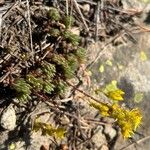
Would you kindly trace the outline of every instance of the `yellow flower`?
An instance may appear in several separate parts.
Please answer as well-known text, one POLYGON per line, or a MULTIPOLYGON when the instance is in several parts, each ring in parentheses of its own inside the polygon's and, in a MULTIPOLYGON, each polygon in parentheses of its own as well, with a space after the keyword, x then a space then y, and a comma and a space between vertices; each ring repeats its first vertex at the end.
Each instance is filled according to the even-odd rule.
POLYGON ((126 138, 131 137, 131 136, 140 124, 142 119, 142 116, 140 112, 137 108, 135 109, 129 110, 122 108, 117 104, 113 104, 115 105, 112 105, 111 114, 112 117, 116 119, 118 124, 121 129, 121 131, 124 137, 126 138))
POLYGON ((108 92, 106 95, 111 99, 120 101, 123 100, 123 95, 125 94, 122 90, 118 89, 117 90, 108 92))
POLYGON ((120 125, 122 134, 124 138, 128 138, 132 136, 134 132, 133 131, 131 124, 127 123, 129 122, 124 122, 124 124, 120 125))
POLYGON ((99 110, 100 114, 104 116, 109 116, 117 120, 116 121, 116 122, 121 129, 121 132, 124 137, 124 138, 128 138, 132 136, 134 132, 140 124, 142 119, 142 116, 139 110, 139 109, 136 108, 136 109, 129 110, 121 107, 118 103, 113 104, 112 106, 105 104, 94 102, 90 104, 90 105, 99 110))
POLYGON ((91 104, 90 102, 90 105, 98 110, 99 110, 100 114, 104 116, 110 116, 109 111, 109 106, 106 104, 101 104, 96 102, 92 102, 91 104))
POLYGON ((141 124, 142 116, 140 111, 138 111, 140 110, 136 108, 136 109, 131 110, 129 113, 129 115, 132 120, 133 129, 136 130, 139 125, 141 124))

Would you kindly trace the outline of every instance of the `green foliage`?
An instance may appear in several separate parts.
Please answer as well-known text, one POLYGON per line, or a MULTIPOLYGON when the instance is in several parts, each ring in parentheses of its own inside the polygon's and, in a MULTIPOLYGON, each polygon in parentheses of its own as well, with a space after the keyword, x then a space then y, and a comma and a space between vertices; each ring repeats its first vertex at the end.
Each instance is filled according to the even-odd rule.
MULTIPOLYGON (((51 52, 50 57, 45 57, 43 61, 41 62, 35 62, 36 66, 31 67, 33 68, 28 68, 28 73, 22 77, 25 79, 19 79, 20 81, 16 83, 13 87, 17 91, 18 95, 18 99, 25 100, 27 100, 31 98, 36 92, 40 93, 56 95, 55 94, 61 95, 64 93, 67 86, 63 80, 65 80, 70 79, 74 77, 76 72, 80 65, 80 63, 83 63, 85 58, 85 49, 81 47, 79 47, 80 37, 74 34, 70 31, 67 29, 72 26, 73 26, 75 21, 73 17, 71 16, 61 17, 59 12, 58 10, 54 8, 50 8, 50 9, 47 14, 48 18, 50 19, 48 25, 47 25, 49 29, 46 32, 49 30, 49 34, 53 37, 56 37, 51 39, 53 39, 51 44, 54 44, 54 48, 56 43, 57 43, 57 47, 55 52, 55 50, 51 52), (58 49, 62 49, 61 54, 59 53, 61 52, 56 50, 58 49), (59 38, 59 43, 58 40, 58 36, 59 38)), ((26 60, 26 55, 22 57, 22 61, 26 60)), ((39 59, 41 54, 41 53, 37 53, 37 55, 39 54, 39 59)), ((48 41, 46 42, 51 42, 51 41, 52 40, 48 41)), ((28 61, 31 58, 29 57, 28 61)), ((47 49, 44 50, 47 51, 47 49)))
POLYGON ((57 29, 51 29, 50 31, 50 35, 56 37, 58 37, 60 35, 60 31, 57 29))
POLYGON ((45 73, 49 80, 50 80, 55 76, 56 70, 55 65, 49 63, 45 61, 42 63, 42 69, 44 73, 45 73))
POLYGON ((30 74, 28 75, 27 76, 27 80, 26 80, 32 87, 38 91, 42 90, 43 88, 43 84, 44 80, 43 82, 42 78, 37 78, 30 74))
POLYGON ((63 20, 63 22, 66 27, 67 28, 72 27, 70 26, 74 26, 73 25, 75 21, 76 20, 72 17, 74 16, 66 16, 63 20))
POLYGON ((31 97, 30 96, 32 87, 29 85, 31 84, 29 84, 22 78, 18 79, 17 79, 15 83, 14 85, 13 83, 13 88, 17 91, 18 95, 18 99, 23 102, 29 100, 27 99, 31 99, 31 97))
POLYGON ((66 41, 70 42, 73 46, 78 46, 79 45, 80 37, 77 35, 76 35, 71 32, 67 30, 63 33, 63 37, 64 37, 66 41))
POLYGON ((64 93, 66 89, 67 85, 64 81, 60 80, 59 81, 57 84, 57 90, 56 88, 57 93, 61 94, 60 95, 64 93))
POLYGON ((83 63, 85 60, 85 56, 86 58, 85 54, 86 56, 86 50, 84 48, 80 47, 73 53, 76 55, 76 56, 79 62, 83 63))
POLYGON ((64 130, 66 129, 60 128, 56 128, 51 125, 51 124, 44 123, 37 121, 36 120, 33 127, 33 131, 37 132, 37 131, 41 130, 42 131, 42 135, 46 135, 53 136, 57 139, 63 139, 66 131, 64 130))
POLYGON ((62 72, 62 75, 63 73, 65 77, 68 78, 72 78, 74 74, 73 70, 74 71, 73 69, 72 71, 71 65, 70 67, 68 62, 63 55, 59 54, 55 54, 53 58, 53 61, 58 65, 59 65, 62 72))
POLYGON ((43 87, 43 91, 46 93, 51 94, 54 90, 55 87, 54 84, 53 84, 49 81, 46 80, 44 83, 43 87))
POLYGON ((103 64, 101 64, 99 68, 99 72, 102 73, 105 71, 105 68, 103 64))
POLYGON ((51 20, 58 21, 62 18, 61 17, 57 9, 53 8, 51 8, 48 13, 48 16, 51 20))
POLYGON ((67 58, 67 62, 70 67, 70 68, 74 73, 76 71, 79 65, 77 58, 74 54, 68 54, 67 58))

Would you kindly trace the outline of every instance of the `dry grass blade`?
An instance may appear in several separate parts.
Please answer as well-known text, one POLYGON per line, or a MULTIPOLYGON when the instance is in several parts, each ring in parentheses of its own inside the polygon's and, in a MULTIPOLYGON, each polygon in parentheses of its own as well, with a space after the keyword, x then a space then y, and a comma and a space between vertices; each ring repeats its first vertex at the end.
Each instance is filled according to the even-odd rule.
POLYGON ((96 17, 96 22, 95 35, 95 41, 98 41, 98 29, 99 23, 99 19, 100 5, 100 1, 98 1, 97 4, 96 17))
MULTIPOLYGON (((32 33, 31 21, 30 14, 30 9, 29 2, 30 1, 26 0, 27 2, 27 6, 28 20, 29 29, 30 43, 31 53, 32 57, 32 61, 35 61, 34 60, 34 52, 35 54, 33 47, 32 33)), ((33 63, 34 63, 35 62, 33 62, 33 63)))
POLYGON ((68 0, 66 0, 66 13, 68 17, 69 11, 69 7, 68 0))
POLYGON ((80 15, 83 22, 85 26, 87 31, 89 31, 88 25, 87 24, 81 11, 76 0, 73 0, 75 7, 77 11, 80 15))
POLYGON ((150 135, 148 136, 147 136, 129 145, 120 149, 121 150, 127 150, 133 147, 134 145, 139 144, 143 142, 145 142, 145 141, 150 139, 150 135))

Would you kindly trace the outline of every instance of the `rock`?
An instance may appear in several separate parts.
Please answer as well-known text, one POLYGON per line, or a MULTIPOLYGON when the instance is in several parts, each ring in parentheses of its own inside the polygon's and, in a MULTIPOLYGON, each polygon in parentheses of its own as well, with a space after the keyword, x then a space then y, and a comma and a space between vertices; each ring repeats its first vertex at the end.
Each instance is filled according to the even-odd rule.
POLYGON ((117 134, 116 130, 110 125, 105 125, 104 132, 109 138, 111 141, 117 134))
POLYGON ((80 35, 80 31, 78 27, 72 27, 70 30, 72 33, 79 36, 80 35))
POLYGON ((107 143, 105 135, 102 133, 103 128, 101 125, 97 130, 97 131, 92 138, 93 143, 95 143, 96 147, 99 148, 103 145, 107 143))
POLYGON ((9 132, 7 129, 6 131, 0 132, 0 150, 5 149, 6 149, 6 145, 4 144, 7 140, 9 137, 8 131, 9 132))
POLYGON ((64 115, 59 119, 61 120, 61 124, 64 125, 68 125, 70 122, 69 118, 65 115, 64 115))
POLYGON ((102 145, 101 150, 109 150, 108 146, 106 145, 102 145))
POLYGON ((5 4, 5 0, 0 0, 0 6, 5 4))
POLYGON ((133 1, 129 0, 125 0, 124 2, 124 0, 122 1, 123 5, 123 8, 128 10, 129 9, 134 8, 135 10, 135 8, 139 10, 142 10, 144 7, 145 6, 143 2, 142 4, 139 0, 131 0, 133 1))
POLYGON ((86 15, 90 10, 90 5, 89 4, 85 4, 81 7, 83 8, 83 11, 86 15))
POLYGON ((0 120, 0 124, 4 129, 12 131, 10 130, 13 130, 16 126, 16 116, 14 108, 11 106, 10 106, 6 108, 2 113, 0 120))

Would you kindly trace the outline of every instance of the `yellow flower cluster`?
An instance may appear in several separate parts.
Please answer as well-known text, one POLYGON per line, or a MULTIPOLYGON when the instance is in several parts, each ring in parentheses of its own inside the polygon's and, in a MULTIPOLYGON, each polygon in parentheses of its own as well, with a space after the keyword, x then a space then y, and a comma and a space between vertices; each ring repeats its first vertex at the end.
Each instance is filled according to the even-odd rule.
POLYGON ((106 86, 102 91, 107 97, 115 101, 122 101, 123 99, 124 93, 125 95, 124 91, 123 91, 117 87, 117 81, 113 80, 112 82, 107 85, 106 86))
POLYGON ((124 138, 128 138, 132 136, 134 132, 140 124, 142 119, 142 116, 139 110, 139 109, 135 108, 137 109, 128 110, 124 108, 121 108, 118 104, 114 104, 111 106, 110 106, 106 104, 101 104, 94 102, 92 102, 91 105, 92 106, 100 111, 100 115, 101 114, 104 116, 108 116, 113 118, 117 120, 118 121, 116 121, 119 126, 121 128, 122 136, 123 134, 124 138))
POLYGON ((112 117, 118 120, 117 121, 117 122, 121 129, 121 131, 124 137, 126 138, 131 137, 131 136, 140 124, 142 119, 142 116, 139 110, 139 109, 136 108, 136 109, 129 110, 122 108, 117 104, 115 104, 112 106, 111 115, 112 117))
POLYGON ((117 90, 111 91, 106 94, 108 98, 109 97, 111 99, 120 101, 123 100, 123 95, 125 94, 122 90, 118 89, 117 90))
POLYGON ((39 119, 36 119, 34 123, 33 130, 34 131, 36 132, 40 130, 42 131, 42 135, 46 135, 53 136, 56 138, 61 139, 63 139, 66 132, 64 128, 56 128, 54 127, 50 124, 44 123, 37 120, 39 119))
POLYGON ((109 106, 108 108, 107 104, 104 104, 93 102, 91 103, 90 104, 90 105, 98 110, 99 110, 100 114, 106 117, 109 116, 110 116, 109 111, 109 106))

